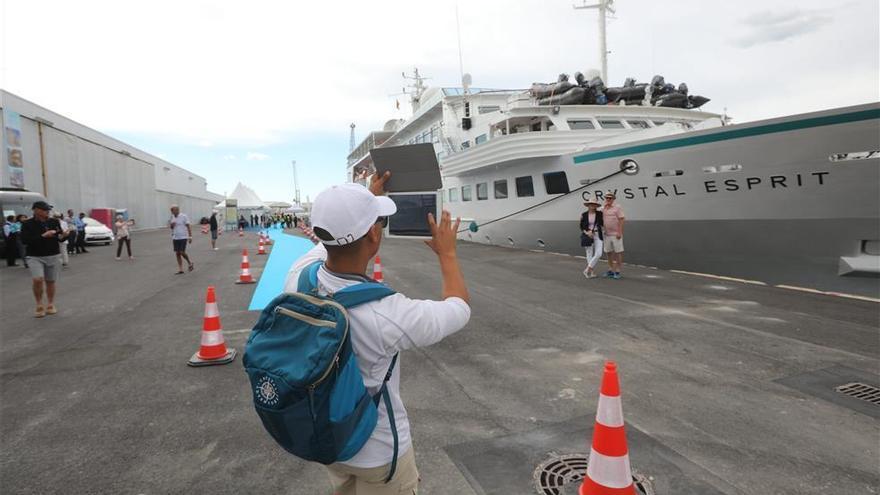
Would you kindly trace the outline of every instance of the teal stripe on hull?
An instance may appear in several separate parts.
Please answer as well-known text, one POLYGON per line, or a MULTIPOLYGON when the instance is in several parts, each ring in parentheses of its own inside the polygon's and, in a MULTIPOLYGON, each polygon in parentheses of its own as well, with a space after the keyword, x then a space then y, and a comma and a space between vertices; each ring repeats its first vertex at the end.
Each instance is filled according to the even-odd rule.
POLYGON ((875 119, 880 119, 880 108, 830 116, 817 117, 794 121, 763 125, 717 133, 633 146, 612 150, 580 155, 573 158, 575 164, 579 164, 602 159, 670 149, 754 136, 831 125, 875 119))

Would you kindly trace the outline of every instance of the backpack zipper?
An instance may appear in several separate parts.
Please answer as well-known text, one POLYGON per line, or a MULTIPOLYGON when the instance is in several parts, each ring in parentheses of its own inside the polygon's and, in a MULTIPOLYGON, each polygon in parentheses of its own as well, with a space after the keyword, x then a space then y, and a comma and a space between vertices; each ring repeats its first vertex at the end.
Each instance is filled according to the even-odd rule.
POLYGON ((315 318, 295 312, 279 306, 275 308, 275 313, 280 313, 286 316, 294 318, 313 325, 324 327, 335 327, 337 322, 315 318))
MULTIPOLYGON (((326 300, 300 293, 297 296, 307 301, 317 305, 329 305, 338 309, 345 317, 346 323, 342 340, 335 353, 333 361, 318 380, 309 385, 308 389, 311 396, 315 388, 326 379, 334 368, 338 367, 339 358, 344 343, 348 337, 349 332, 348 315, 346 308, 337 302, 329 300, 326 300)), ((275 311, 308 322, 304 317, 314 321, 316 325, 323 326, 331 326, 335 327, 337 323, 326 320, 316 319, 302 315, 278 306, 275 311)))

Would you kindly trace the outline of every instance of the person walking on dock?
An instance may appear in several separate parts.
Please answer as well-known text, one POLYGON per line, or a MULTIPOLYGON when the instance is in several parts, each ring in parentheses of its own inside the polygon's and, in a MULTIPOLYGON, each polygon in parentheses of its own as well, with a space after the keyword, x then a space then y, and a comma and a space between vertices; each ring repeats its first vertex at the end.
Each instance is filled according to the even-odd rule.
POLYGON ((78 218, 75 219, 74 223, 77 231, 76 248, 76 253, 88 253, 86 246, 86 236, 85 238, 86 230, 85 232, 86 225, 84 220, 85 218, 85 213, 80 212, 78 218))
POLYGON ((68 255, 74 254, 77 246, 76 244, 78 240, 77 234, 76 223, 76 218, 72 209, 68 209, 66 214, 65 219, 69 227, 69 233, 66 246, 68 255))
POLYGON ((216 242, 219 234, 219 225, 216 217, 217 215, 215 211, 211 216, 209 220, 209 224, 211 240, 211 245, 213 250, 219 250, 216 246, 216 242))
POLYGON ((127 250, 128 258, 129 260, 133 260, 131 245, 130 227, 134 224, 134 220, 125 220, 122 214, 117 214, 115 224, 118 233, 116 233, 118 246, 117 245, 116 259, 117 261, 121 259, 122 248, 124 243, 127 250))
POLYGON ((607 255, 609 266, 609 270, 605 276, 609 278, 617 279, 621 278, 621 270, 624 250, 623 237, 625 218, 624 213, 620 206, 615 202, 616 196, 613 191, 608 191, 604 196, 605 202, 602 212, 602 216, 604 228, 604 251, 607 255))
POLYGON ((34 215, 22 224, 21 236, 26 248, 26 253, 32 276, 32 289, 36 304, 35 317, 40 318, 58 313, 54 303, 57 277, 61 269, 60 250, 60 243, 63 232, 60 223, 55 218, 51 218, 49 213, 52 206, 43 201, 38 201, 33 204, 32 208, 34 215), (44 284, 47 306, 43 307, 44 284))
POLYGON ((8 267, 17 266, 16 259, 20 257, 24 258, 24 253, 20 252, 18 244, 20 230, 21 226, 14 215, 10 215, 6 217, 3 229, 6 262, 8 267))
POLYGON ((172 232, 172 241, 178 267, 176 274, 183 274, 183 260, 186 260, 190 273, 194 268, 194 264, 190 259, 186 252, 187 244, 192 242, 192 233, 190 220, 186 214, 181 213, 178 205, 172 205, 170 209, 172 215, 169 220, 168 224, 172 232))
POLYGON ((581 237, 581 244, 585 249, 586 253, 587 266, 583 273, 587 279, 596 278, 594 270, 603 252, 603 213, 597 210, 600 205, 597 200, 589 199, 583 203, 589 209, 582 213, 580 221, 581 237))
MULTIPOLYGON (((442 301, 415 300, 398 293, 349 309, 351 341, 361 375, 369 393, 376 395, 386 379, 394 422, 390 422, 388 409, 381 402, 376 427, 360 451, 348 460, 326 466, 335 495, 364 494, 387 495, 418 492, 419 476, 415 461, 407 413, 400 395, 400 366, 394 366, 400 351, 431 345, 463 328, 470 318, 469 296, 456 254, 456 234, 461 220, 452 221, 449 213, 444 210, 439 223, 429 216, 432 239, 426 242, 437 255, 443 280, 442 301)), ((321 241, 292 267, 286 280, 285 291, 296 292, 301 271, 320 261, 317 273, 317 289, 322 295, 336 292, 348 286, 371 281, 366 274, 367 268, 378 252, 386 219, 397 211, 395 204, 384 195, 384 184, 390 174, 374 181, 369 189, 353 183, 330 187, 316 197, 312 213, 314 231, 321 241)))
POLYGON ((54 215, 55 219, 58 220, 62 233, 59 237, 62 239, 60 247, 60 252, 62 264, 62 268, 68 266, 69 262, 69 258, 68 245, 70 233, 73 229, 64 218, 63 214, 59 212, 54 215))

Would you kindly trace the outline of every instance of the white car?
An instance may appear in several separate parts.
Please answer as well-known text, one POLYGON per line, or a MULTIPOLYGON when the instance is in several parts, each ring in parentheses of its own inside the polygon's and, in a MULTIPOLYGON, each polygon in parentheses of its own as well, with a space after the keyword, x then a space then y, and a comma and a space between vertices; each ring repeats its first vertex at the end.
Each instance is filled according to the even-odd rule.
POLYGON ((85 242, 88 244, 103 243, 107 245, 111 244, 114 240, 114 235, 111 229, 102 223, 90 217, 84 217, 83 220, 85 224, 85 242))

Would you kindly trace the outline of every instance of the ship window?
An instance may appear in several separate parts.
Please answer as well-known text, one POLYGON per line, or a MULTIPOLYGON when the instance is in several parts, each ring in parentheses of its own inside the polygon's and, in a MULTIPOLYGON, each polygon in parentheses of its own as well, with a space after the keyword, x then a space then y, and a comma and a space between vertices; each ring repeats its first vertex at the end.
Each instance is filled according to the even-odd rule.
POLYGON ((705 173, 719 173, 734 172, 742 170, 742 165, 738 164, 726 164, 724 165, 714 166, 710 166, 702 167, 702 171, 705 173))
POLYGON ((472 200, 472 189, 470 185, 466 186, 462 186, 461 190, 462 192, 462 200, 467 202, 472 200))
POLYGON ((631 127, 635 129, 648 129, 650 126, 647 121, 641 120, 627 120, 627 122, 630 126, 631 127))
POLYGON ((529 197, 534 196, 534 192, 533 181, 531 176, 526 176, 522 177, 518 177, 515 179, 517 194, 518 197, 529 197))
POLYGON ((498 111, 500 110, 500 106, 478 106, 478 112, 479 114, 483 114, 498 111))
POLYGON ((494 181, 494 199, 506 199, 508 196, 508 183, 506 179, 498 180, 494 181))
POLYGON ((452 202, 457 202, 458 200, 458 189, 456 188, 449 188, 448 191, 449 201, 452 202))
POLYGON ((623 122, 616 120, 599 120, 600 127, 604 129, 624 129, 623 122))
POLYGON ((661 126, 667 122, 665 121, 661 121, 655 120, 653 121, 652 121, 655 126, 661 126))
POLYGON ((487 134, 481 134, 475 138, 475 144, 478 145, 483 143, 487 141, 487 134))
POLYGON ((545 187, 547 194, 562 194, 570 192, 569 186, 567 180, 566 172, 552 172, 550 173, 544 173, 543 176, 545 184, 545 187))
POLYGON ((465 141, 461 143, 461 148, 463 149, 467 149, 470 147, 470 143, 469 141, 465 141))
POLYGON ((573 130, 590 130, 595 129, 595 126, 591 120, 568 120, 569 127, 573 130))
POLYGON ((488 187, 487 183, 478 183, 476 186, 476 194, 478 200, 488 200, 488 187))
POLYGON ((679 176, 683 175, 684 171, 682 170, 669 170, 667 171, 659 172, 655 172, 654 175, 655 178, 664 177, 675 176, 679 176))
POLYGON ((542 130, 542 126, 541 122, 538 122, 531 125, 530 130, 533 132, 538 132, 542 130))

